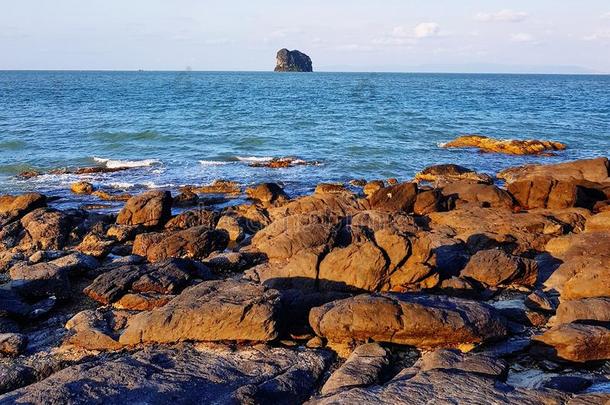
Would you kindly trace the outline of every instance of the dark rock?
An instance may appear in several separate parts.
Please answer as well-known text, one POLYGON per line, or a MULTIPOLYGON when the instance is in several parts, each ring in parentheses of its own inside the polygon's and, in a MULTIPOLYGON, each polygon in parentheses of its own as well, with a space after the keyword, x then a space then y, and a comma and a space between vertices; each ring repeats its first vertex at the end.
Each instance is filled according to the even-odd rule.
POLYGON ((173 198, 173 206, 180 207, 184 207, 193 206, 197 204, 199 200, 198 195, 189 190, 185 190, 178 195, 173 198))
POLYGON ((482 207, 505 208, 512 208, 513 204, 513 198, 508 192, 493 185, 485 184, 480 184, 464 182, 454 182, 442 188, 442 192, 445 198, 451 199, 458 208, 464 204, 476 204, 482 207))
POLYGON ((417 196, 417 183, 403 183, 401 184, 380 189, 373 194, 370 198, 371 207, 376 210, 390 212, 412 212, 417 196))
POLYGON ((514 197, 517 203, 524 209, 546 208, 553 209, 560 209, 572 207, 581 207, 591 209, 597 202, 606 200, 607 196, 601 189, 600 184, 583 181, 567 180, 557 180, 550 177, 530 177, 526 179, 513 182, 508 185, 508 190, 514 197))
POLYGON ((184 345, 177 349, 150 348, 131 354, 124 354, 114 359, 100 359, 66 368, 41 381, 0 397, 0 403, 59 404, 72 403, 76 404, 95 403, 113 404, 138 403, 164 404, 223 403, 261 403, 290 404, 301 403, 309 398, 319 380, 330 363, 331 357, 323 351, 304 351, 281 348, 247 349, 236 352, 225 349, 217 350, 196 350, 190 346, 184 345))
POLYGON ((312 62, 309 56, 296 50, 290 51, 284 48, 278 51, 276 58, 276 66, 274 71, 279 72, 313 72, 312 62))
POLYGON ((17 333, 0 333, 0 353, 13 356, 19 355, 23 352, 27 345, 27 336, 17 333))
POLYGON ((441 191, 437 189, 432 189, 434 190, 429 190, 418 193, 416 199, 414 206, 414 213, 418 215, 425 215, 432 212, 437 212, 446 210, 447 206, 446 200, 441 191))
POLYGON ((129 199, 117 217, 117 224, 122 225, 141 225, 147 227, 159 227, 164 225, 171 216, 172 199, 171 194, 167 191, 149 191, 136 196, 129 199))
POLYGON ((160 261, 169 258, 181 258, 196 259, 200 260, 205 258, 215 251, 221 251, 226 248, 229 239, 226 231, 211 230, 205 226, 197 226, 180 231, 161 233, 150 233, 140 234, 136 236, 133 247, 133 254, 144 256, 151 262, 160 261))
POLYGON ((462 181, 474 183, 493 184, 493 179, 491 176, 484 174, 480 174, 470 169, 454 164, 442 164, 428 167, 415 176, 415 180, 419 182, 422 181, 434 183, 437 186, 442 186, 455 181, 462 181))
POLYGON ((123 265, 102 273, 89 286, 84 289, 84 293, 90 297, 104 304, 116 302, 129 291, 146 293, 151 292, 162 294, 177 294, 190 283, 192 279, 199 278, 210 279, 211 275, 205 267, 198 263, 182 259, 169 259, 152 264, 142 265, 123 265))
POLYGON ((264 204, 277 204, 286 202, 289 198, 281 187, 276 183, 263 183, 256 186, 252 187, 246 189, 246 194, 249 198, 260 202, 264 204))
POLYGON ((165 226, 165 229, 170 230, 183 230, 194 227, 206 227, 210 229, 214 229, 219 219, 220 215, 218 212, 202 209, 192 210, 183 212, 175 216, 168 221, 165 226))
POLYGON ((65 267, 59 267, 49 263, 42 262, 34 265, 29 265, 25 263, 17 264, 10 269, 10 275, 12 280, 11 287, 18 291, 23 296, 35 298, 42 298, 50 296, 56 296, 62 299, 70 297, 70 292, 69 269, 65 267))

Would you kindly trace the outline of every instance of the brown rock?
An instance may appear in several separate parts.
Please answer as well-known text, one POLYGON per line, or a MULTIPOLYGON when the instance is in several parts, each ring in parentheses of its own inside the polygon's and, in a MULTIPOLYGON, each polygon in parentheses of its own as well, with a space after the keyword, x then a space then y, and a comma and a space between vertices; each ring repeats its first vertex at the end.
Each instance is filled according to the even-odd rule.
POLYGON ((17 333, 0 333, 0 353, 11 356, 15 356, 20 354, 26 349, 28 339, 25 335, 17 333))
POLYGON ((188 191, 193 193, 212 194, 221 194, 236 195, 241 193, 241 189, 239 183, 234 181, 217 179, 212 182, 212 184, 203 186, 186 186, 181 189, 182 192, 188 191))
POLYGON ((16 219, 37 208, 42 208, 46 206, 46 197, 38 193, 27 193, 16 196, 6 195, 0 196, 0 225, 2 225, 10 220, 16 219))
POLYGON ((76 248, 76 250, 84 254, 90 255, 96 258, 102 258, 108 255, 116 244, 116 240, 101 236, 94 232, 90 232, 92 233, 87 234, 83 240, 76 248))
POLYGON ((185 190, 178 195, 173 198, 173 206, 180 207, 187 207, 196 205, 199 201, 199 197, 193 191, 185 190))
POLYGON ((376 192, 385 187, 385 183, 381 180, 374 180, 366 183, 363 187, 363 192, 367 198, 371 198, 376 192))
POLYGON ((194 227, 206 227, 209 229, 214 229, 219 219, 220 215, 218 212, 202 209, 185 211, 175 216, 168 221, 165 226, 165 229, 170 230, 183 230, 194 227))
POLYGON ((230 340, 265 341, 273 340, 277 337, 276 320, 277 307, 279 303, 279 294, 273 290, 269 290, 264 287, 241 282, 228 281, 210 281, 199 284, 186 290, 163 307, 135 315, 129 322, 119 341, 125 345, 154 342, 163 343, 179 342, 184 340, 207 341, 230 340))
POLYGON ((127 193, 119 194, 111 194, 105 191, 101 190, 96 190, 98 191, 93 191, 91 194, 103 200, 108 201, 126 201, 130 200, 133 196, 132 195, 127 193))
POLYGON ((566 145, 558 142, 550 141, 528 140, 499 140, 479 135, 464 135, 444 144, 443 147, 448 148, 476 148, 484 152, 500 153, 518 155, 532 155, 549 154, 554 151, 560 151, 566 149, 566 145))
POLYGON ((64 327, 70 332, 64 342, 65 345, 70 345, 89 350, 117 350, 121 348, 118 338, 120 331, 125 327, 128 317, 126 313, 119 311, 115 311, 104 309, 99 309, 95 310, 86 310, 77 314, 68 321, 64 327))
POLYGON ((332 394, 339 391, 360 386, 369 386, 373 384, 379 383, 383 371, 389 364, 389 357, 387 351, 376 343, 369 343, 357 347, 344 364, 330 376, 320 391, 322 395, 332 394))
POLYGON ((26 248, 33 248, 45 250, 57 250, 63 248, 68 238, 70 221, 68 217, 63 213, 59 211, 46 208, 39 208, 25 215, 21 220, 21 224, 26 232, 26 236, 22 239, 20 244, 26 248))
POLYGON ((585 232, 610 232, 610 209, 609 211, 601 212, 597 214, 592 216, 587 220, 585 228, 585 232))
POLYGON ((252 187, 246 189, 246 194, 250 199, 258 201, 264 204, 280 204, 288 201, 288 197, 284 191, 281 186, 276 183, 263 183, 256 186, 252 187))
POLYGON ((91 183, 83 181, 71 184, 71 191, 76 194, 90 194, 94 191, 94 187, 91 183))
POLYGON ((164 260, 168 258, 181 258, 196 259, 200 260, 205 258, 215 251, 220 251, 225 249, 228 243, 228 235, 226 231, 211 230, 204 226, 197 226, 182 231, 159 233, 150 233, 140 234, 136 236, 133 247, 133 253, 141 256, 145 256, 149 261, 154 262, 164 260))
POLYGON ((106 232, 106 236, 115 240, 120 243, 123 243, 130 240, 134 239, 137 233, 141 230, 140 226, 135 225, 111 225, 106 232))
POLYGON ((432 212, 437 212, 446 210, 446 201, 441 191, 437 189, 432 189, 434 190, 429 190, 418 193, 416 199, 414 206, 414 213, 418 215, 425 215, 432 212))
POLYGON ((605 200, 606 196, 598 184, 581 181, 556 180, 551 177, 531 177, 526 179, 513 182, 508 185, 508 191, 512 194, 519 205, 526 209, 540 208, 559 209, 573 207, 581 207, 591 209, 599 201, 605 200))
POLYGON ((512 208, 513 204, 512 196, 508 192, 493 185, 462 182, 453 182, 442 189, 443 196, 448 199, 454 200, 456 205, 467 203, 476 204, 482 207, 505 208, 512 208))
POLYGON ((318 194, 322 194, 343 193, 349 193, 349 190, 344 186, 346 185, 335 183, 321 183, 316 186, 314 193, 318 194))
POLYGON ((318 212, 324 214, 331 214, 335 216, 346 216, 354 214, 362 210, 370 208, 369 203, 365 200, 358 199, 354 196, 346 193, 340 194, 315 194, 308 196, 301 197, 279 207, 269 209, 269 214, 272 220, 275 220, 297 214, 308 214, 318 212))
POLYGON ((171 259, 153 264, 141 265, 124 265, 108 270, 97 277, 83 292, 93 299, 105 304, 116 302, 129 292, 167 294, 177 294, 194 279, 199 278, 208 279, 212 276, 205 267, 194 262, 177 259, 171 259))
POLYGON ((602 326, 597 326, 572 323, 560 325, 552 328, 542 335, 534 337, 533 340, 546 346, 545 348, 550 350, 542 350, 560 359, 581 363, 591 361, 606 360, 610 359, 610 329, 602 326))
POLYGON ((433 183, 437 186, 442 186, 452 182, 460 181, 461 182, 466 182, 488 184, 493 184, 493 179, 490 175, 476 173, 475 171, 455 164, 442 164, 440 165, 431 166, 418 173, 415 177, 415 182, 420 182, 424 181, 433 183))
POLYGON ((171 216, 171 209, 172 201, 171 194, 166 191, 149 191, 136 196, 128 200, 124 207, 120 212, 117 218, 117 224, 122 225, 141 225, 147 227, 159 227, 164 225, 171 216))
POLYGON ((597 298, 587 298, 561 302, 557 309, 556 316, 554 319, 554 324, 559 324, 568 323, 576 321, 580 323, 610 322, 610 297, 599 297, 597 298))
POLYGON ((568 181, 581 180, 598 183, 609 182, 610 164, 608 159, 604 157, 599 158, 579 160, 570 162, 548 165, 527 165, 505 169, 497 174, 497 177, 504 180, 509 183, 530 178, 541 177, 550 177, 555 180, 566 180, 568 181))
POLYGON ((532 287, 536 282, 538 274, 538 267, 536 261, 508 254, 499 249, 492 249, 490 250, 482 250, 473 255, 466 266, 461 272, 461 276, 476 280, 488 286, 496 287, 502 285, 518 285, 528 287, 532 287))
POLYGON ((175 295, 152 293, 128 293, 124 295, 117 301, 113 303, 113 307, 117 309, 140 311, 146 311, 163 306, 173 299, 175 295))
POLYGON ((447 347, 459 347, 466 349, 488 340, 504 336, 507 332, 502 320, 491 307, 473 301, 437 296, 397 294, 399 295, 363 295, 333 302, 311 310, 309 320, 312 327, 317 335, 326 338, 329 342, 340 343, 371 340, 381 342, 410 345, 422 348, 447 347))
POLYGON ((370 198, 371 208, 376 210, 390 212, 397 212, 401 211, 406 212, 412 212, 417 195, 417 183, 403 183, 398 185, 383 188, 374 193, 370 198))

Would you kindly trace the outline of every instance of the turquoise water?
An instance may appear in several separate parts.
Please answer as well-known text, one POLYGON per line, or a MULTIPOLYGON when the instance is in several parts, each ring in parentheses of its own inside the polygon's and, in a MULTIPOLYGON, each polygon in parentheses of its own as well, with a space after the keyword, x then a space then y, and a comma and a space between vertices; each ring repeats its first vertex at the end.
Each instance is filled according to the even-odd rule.
POLYGON ((355 178, 372 179, 394 177, 406 180, 428 165, 451 162, 488 172, 527 162, 554 162, 609 154, 610 144, 610 76, 345 73, 294 74, 211 72, 0 72, 0 193, 35 190, 68 197, 67 186, 77 178, 71 175, 48 175, 26 181, 14 176, 26 169, 47 170, 62 167, 127 164, 138 167, 124 172, 83 177, 101 187, 131 192, 146 188, 163 187, 172 189, 185 184, 205 184, 222 177, 246 184, 263 181, 281 181, 292 194, 308 191, 319 181, 345 181, 355 178), (478 133, 501 138, 539 138, 566 142, 570 148, 556 157, 519 157, 476 153, 469 150, 445 150, 437 145, 464 133, 478 133), (249 167, 249 163, 263 158, 293 156, 321 164, 274 170, 249 167))

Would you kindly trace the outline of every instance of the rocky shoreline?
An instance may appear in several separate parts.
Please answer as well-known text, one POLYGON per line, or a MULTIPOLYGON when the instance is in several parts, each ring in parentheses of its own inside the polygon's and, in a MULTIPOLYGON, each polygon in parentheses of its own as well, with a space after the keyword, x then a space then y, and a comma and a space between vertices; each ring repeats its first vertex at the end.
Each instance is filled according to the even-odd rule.
MULTIPOLYGON (((350 184, 319 184, 313 194, 291 199, 277 183, 263 183, 244 190, 248 203, 230 206, 201 203, 210 191, 229 197, 243 192, 238 185, 223 181, 205 188, 185 187, 178 196, 160 190, 127 197, 119 214, 52 209, 44 195, 33 193, 0 197, 0 354, 0 403, 295 403, 445 403, 600 404, 610 402, 610 163, 606 157, 551 165, 529 165, 505 170, 493 177, 451 164, 422 169, 413 182, 385 181, 355 181, 350 184)), ((73 186, 74 193, 95 193, 88 183, 73 186)))

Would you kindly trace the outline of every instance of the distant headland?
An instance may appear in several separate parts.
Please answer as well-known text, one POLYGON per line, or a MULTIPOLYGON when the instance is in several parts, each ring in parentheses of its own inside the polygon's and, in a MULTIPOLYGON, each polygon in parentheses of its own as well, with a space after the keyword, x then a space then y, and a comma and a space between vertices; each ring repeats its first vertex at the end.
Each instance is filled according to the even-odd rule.
POLYGON ((288 51, 285 47, 277 52, 275 72, 313 72, 312 62, 309 56, 297 50, 288 51))

